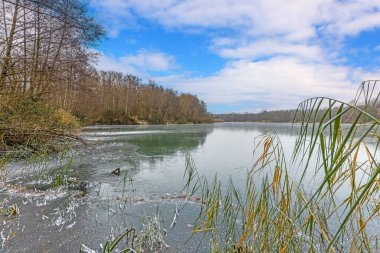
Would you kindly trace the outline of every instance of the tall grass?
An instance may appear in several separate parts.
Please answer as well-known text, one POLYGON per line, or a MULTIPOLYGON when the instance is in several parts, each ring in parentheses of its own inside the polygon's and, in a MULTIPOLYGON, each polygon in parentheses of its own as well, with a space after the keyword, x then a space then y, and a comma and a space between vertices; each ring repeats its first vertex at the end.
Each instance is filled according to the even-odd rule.
POLYGON ((245 190, 239 191, 231 178, 225 191, 216 175, 212 183, 198 174, 191 156, 187 157, 186 177, 187 181, 185 188, 193 194, 202 194, 202 204, 192 233, 203 233, 205 238, 209 239, 210 251, 215 252, 379 252, 378 240, 380 224, 380 168, 378 151, 380 142, 379 128, 380 120, 376 115, 379 108, 379 85, 377 81, 364 81, 351 104, 328 97, 311 98, 299 104, 295 118, 302 119, 297 124, 298 136, 290 158, 286 156, 280 140, 276 133, 269 131, 257 139, 254 155, 257 159, 247 174, 245 190), (265 178, 257 185, 257 178, 265 178))

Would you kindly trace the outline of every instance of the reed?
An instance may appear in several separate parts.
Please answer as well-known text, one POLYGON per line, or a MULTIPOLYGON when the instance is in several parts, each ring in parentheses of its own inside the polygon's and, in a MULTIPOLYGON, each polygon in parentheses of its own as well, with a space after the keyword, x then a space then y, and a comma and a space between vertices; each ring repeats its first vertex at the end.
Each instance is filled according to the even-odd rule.
POLYGON ((185 175, 186 179, 185 189, 192 193, 202 195, 202 204, 192 234, 202 233, 204 238, 209 238, 210 252, 379 252, 378 242, 380 218, 380 176, 379 151, 380 138, 379 131, 380 119, 375 116, 379 108, 379 101, 380 94, 378 81, 365 81, 361 85, 353 101, 349 103, 326 97, 318 97, 309 99, 299 104, 295 118, 301 119, 293 129, 298 129, 298 137, 292 151, 292 157, 286 156, 281 141, 276 133, 269 131, 256 139, 254 154, 256 161, 247 173, 244 190, 239 190, 231 178, 224 188, 217 176, 210 182, 198 173, 192 158, 188 155, 185 175), (257 183, 257 178, 263 178, 262 182, 257 183))

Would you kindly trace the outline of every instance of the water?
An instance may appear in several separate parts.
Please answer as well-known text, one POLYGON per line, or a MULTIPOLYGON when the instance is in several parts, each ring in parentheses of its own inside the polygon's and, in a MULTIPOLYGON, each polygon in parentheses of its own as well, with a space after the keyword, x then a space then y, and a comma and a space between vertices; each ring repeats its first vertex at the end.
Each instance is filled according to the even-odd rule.
MULTIPOLYGON (((200 174, 212 179, 216 173, 224 183, 231 175, 235 181, 245 181, 246 171, 252 167, 254 159, 252 154, 255 143, 255 138, 263 134, 269 129, 277 132, 290 153, 295 140, 295 135, 290 134, 298 129, 292 129, 291 124, 223 123, 224 124, 201 125, 138 126, 122 127, 96 127, 88 128, 83 132, 83 137, 96 142, 97 156, 91 150, 89 156, 81 157, 82 164, 88 164, 95 165, 94 172, 102 175, 111 171, 116 168, 121 168, 122 171, 128 171, 136 182, 137 190, 142 194, 166 193, 177 192, 183 187, 184 183, 183 179, 185 166, 185 157, 186 153, 191 155, 200 174)), ((121 190, 116 186, 111 188, 111 192, 121 190)), ((106 182, 112 184, 112 179, 106 182)), ((104 180, 100 175, 99 180, 104 180)))
MULTIPOLYGON (((191 252, 196 250, 198 238, 186 243, 191 234, 191 224, 195 218, 199 205, 196 201, 190 202, 183 201, 180 190, 184 187, 185 155, 190 153, 200 174, 211 180, 217 174, 224 184, 231 176, 237 187, 242 188, 245 183, 247 170, 251 168, 254 158, 252 153, 255 145, 255 139, 269 129, 276 131, 282 142, 286 156, 290 158, 299 128, 290 124, 244 123, 220 123, 222 124, 198 125, 132 126, 96 126, 83 129, 81 135, 89 144, 84 148, 75 148, 70 155, 73 159, 73 165, 66 173, 77 182, 86 182, 90 187, 86 195, 76 189, 45 190, 52 183, 53 177, 67 161, 67 157, 50 159, 44 166, 26 165, 22 162, 16 163, 9 167, 7 177, 10 182, 19 186, 5 187, 0 193, 0 201, 5 205, 17 203, 21 214, 18 218, 12 217, 1 217, 2 227, 1 241, 4 245, 0 249, 5 252, 78 252, 81 244, 85 245, 100 252, 106 240, 111 238, 127 227, 133 226, 139 229, 142 218, 148 215, 159 215, 163 226, 168 230, 166 242, 172 247, 162 252, 191 252), (169 229, 176 206, 180 207, 180 215, 174 228, 169 229), (29 170, 34 171, 27 177, 19 177, 21 168, 23 176, 29 170), (119 167, 122 175, 115 175, 110 172, 119 167)), ((200 246, 199 252, 207 252, 207 242, 200 246)), ((297 171, 291 171, 294 177, 300 176, 297 171)), ((259 183, 263 179, 259 177, 255 179, 259 183)))

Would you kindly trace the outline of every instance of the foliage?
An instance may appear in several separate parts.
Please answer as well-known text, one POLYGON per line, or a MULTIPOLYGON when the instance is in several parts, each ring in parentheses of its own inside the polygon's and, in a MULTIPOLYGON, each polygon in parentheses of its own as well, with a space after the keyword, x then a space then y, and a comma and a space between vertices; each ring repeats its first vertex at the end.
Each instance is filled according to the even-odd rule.
POLYGON ((378 131, 380 120, 371 114, 377 108, 379 95, 375 81, 363 82, 353 103, 349 104, 335 99, 320 97, 307 100, 299 105, 297 113, 301 120, 298 136, 290 161, 285 155, 281 142, 276 133, 270 132, 258 137, 254 153, 257 160, 248 172, 244 193, 240 192, 230 179, 226 192, 222 190, 221 184, 217 177, 210 183, 198 174, 191 157, 187 157, 187 187, 192 193, 201 192, 204 203, 201 207, 193 232, 207 234, 210 238, 210 251, 216 252, 378 252, 378 234, 371 232, 371 227, 375 229, 379 226, 380 196, 380 168, 378 157, 380 138, 378 131), (342 124, 343 118, 352 120, 352 124, 342 124), (262 183, 256 181, 263 178, 262 183), (368 124, 358 124, 365 121, 368 124))
POLYGON ((144 252, 144 250, 149 250, 153 252, 169 247, 165 242, 166 230, 161 228, 160 219, 158 215, 151 216, 145 216, 142 222, 142 227, 139 233, 136 233, 134 228, 127 229, 121 233, 115 238, 111 241, 107 241, 103 249, 103 253, 111 253, 116 251, 121 253, 134 252, 144 252), (122 247, 122 250, 117 250, 118 247, 122 247))
POLYGON ((5 95, 0 95, 0 151, 4 151, 3 156, 9 153, 13 154, 15 150, 20 156, 24 151, 28 154, 47 150, 52 151, 56 151, 65 139, 78 139, 70 133, 79 125, 75 118, 68 113, 62 110, 55 110, 41 101, 35 98, 14 94, 13 96, 5 95))
POLYGON ((6 96, 2 94, 1 101, 0 122, 2 126, 10 125, 19 128, 39 128, 52 127, 56 124, 55 117, 51 114, 53 114, 53 110, 36 99, 32 97, 24 97, 20 95, 6 96))
POLYGON ((7 207, 0 207, 0 215, 12 216, 16 216, 20 214, 19 208, 18 208, 17 204, 14 204, 10 206, 6 208, 7 207))
POLYGON ((55 122, 61 127, 59 128, 70 130, 75 130, 80 128, 80 125, 76 117, 75 117, 64 109, 56 109, 54 113, 54 117, 55 117, 57 121, 55 122))
POLYGON ((62 168, 57 172, 54 178, 52 183, 52 187, 59 187, 64 185, 67 184, 67 179, 68 173, 72 166, 73 162, 73 161, 71 158, 68 163, 62 168))
POLYGON ((127 239, 126 245, 128 245, 124 250, 120 251, 121 252, 137 252, 132 248, 134 248, 135 238, 135 229, 133 228, 126 230, 118 236, 113 240, 111 241, 107 241, 103 249, 103 253, 110 253, 114 252, 115 249, 116 251, 117 246, 121 246, 119 244, 121 243, 123 239, 127 239), (130 244, 132 245, 129 246, 129 243, 130 244))
POLYGON ((212 117, 207 111, 206 104, 195 96, 190 94, 179 94, 175 91, 170 89, 166 89, 151 80, 147 83, 143 82, 140 78, 132 75, 126 75, 118 72, 110 71, 92 71, 86 78, 84 82, 86 88, 83 92, 80 90, 75 92, 75 104, 69 105, 70 110, 79 115, 83 115, 88 124, 100 123, 105 124, 141 124, 145 123, 154 124, 177 123, 195 123, 212 122, 212 117))
POLYGON ((97 71, 93 65, 99 55, 88 47, 104 39, 105 29, 94 21, 88 14, 86 4, 79 0, 50 1, 10 0, 0 2, 0 71, 0 93, 5 95, 18 94, 39 99, 52 108, 58 108, 57 115, 62 126, 72 128, 77 126, 76 121, 70 114, 77 115, 86 124, 102 123, 107 124, 137 124, 147 122, 152 124, 175 123, 193 123, 208 122, 212 120, 206 109, 206 105, 195 96, 188 94, 180 94, 170 89, 165 89, 151 80, 144 82, 139 78, 135 76, 112 71, 97 71))
POLYGON ((149 216, 145 217, 142 223, 143 224, 140 232, 137 236, 137 240, 138 248, 139 251, 143 251, 145 249, 149 249, 150 251, 154 251, 161 250, 164 248, 170 247, 165 243, 166 230, 162 228, 161 229, 160 218, 158 215, 156 215, 152 217, 149 216))

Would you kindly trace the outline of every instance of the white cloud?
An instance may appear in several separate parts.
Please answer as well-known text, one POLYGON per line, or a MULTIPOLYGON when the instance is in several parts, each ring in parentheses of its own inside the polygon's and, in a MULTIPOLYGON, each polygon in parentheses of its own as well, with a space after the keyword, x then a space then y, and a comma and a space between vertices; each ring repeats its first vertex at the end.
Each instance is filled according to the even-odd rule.
POLYGON ((232 28, 240 31, 244 34, 257 35, 285 35, 289 39, 298 40, 312 38, 317 36, 316 26, 319 26, 319 32, 329 32, 335 34, 354 34, 371 28, 380 26, 380 0, 353 0, 349 1, 327 0, 294 0, 285 2, 281 0, 194 0, 131 0, 127 1, 121 0, 92 0, 91 5, 100 10, 108 17, 118 18, 127 22, 134 13, 145 18, 156 21, 167 27, 175 27, 179 28, 194 27, 212 28, 219 27, 232 28))
MULTIPOLYGON (((177 29, 182 32, 202 31, 210 40, 209 49, 227 61, 226 66, 218 72, 208 77, 197 78, 193 76, 177 74, 178 75, 157 78, 163 85, 167 83, 178 90, 197 94, 209 104, 237 104, 248 101, 262 102, 270 105, 274 108, 283 108, 294 107, 300 100, 310 96, 323 95, 349 100, 361 80, 380 77, 380 71, 366 71, 362 69, 344 66, 345 59, 338 56, 342 44, 347 36, 356 36, 362 32, 380 27, 380 0, 350 0, 346 1, 334 0, 295 0, 289 1, 275 0, 175 0, 92 0, 92 5, 102 9, 104 15, 111 17, 112 30, 125 29, 125 24, 134 16, 149 20, 168 29, 177 29), (232 32, 227 37, 225 31, 218 33, 223 27, 232 32)), ((146 68, 153 70, 164 70, 174 65, 174 58, 148 54, 139 54, 117 58, 103 58, 104 65, 118 69, 129 67, 134 71, 146 68)))
POLYGON ((271 105, 271 109, 295 108, 299 102, 311 96, 323 96, 332 97, 348 101, 352 99, 359 84, 362 80, 372 78, 380 73, 369 73, 358 69, 322 63, 306 63, 296 58, 288 57, 277 57, 266 60, 254 62, 242 60, 238 61, 234 61, 216 74, 212 76, 203 78, 196 78, 180 76, 164 78, 159 78, 159 81, 169 83, 172 87, 181 91, 191 92, 196 94, 210 104, 217 104, 238 105, 243 102, 262 103, 266 103, 271 105))
POLYGON ((174 56, 168 55, 162 52, 156 52, 141 50, 135 55, 129 55, 121 57, 121 62, 137 67, 155 71, 163 71, 171 69, 177 66, 175 64, 175 60, 174 56))
POLYGON ((242 45, 238 46, 228 47, 224 45, 220 46, 215 46, 220 56, 228 58, 241 59, 252 59, 259 58, 265 56, 275 56, 279 55, 288 56, 295 56, 305 60, 317 61, 321 61, 325 58, 323 56, 324 54, 320 47, 316 45, 311 45, 299 43, 290 43, 286 41, 282 41, 278 39, 261 39, 253 42, 247 45, 242 45))
MULTIPOLYGON (((190 0, 186 1, 174 0, 167 1, 147 0, 144 1, 134 0, 129 1, 130 7, 140 15, 149 19, 155 20, 168 27, 202 27, 206 28, 215 27, 219 27, 234 28, 240 30, 244 30, 252 34, 293 34, 293 38, 302 38, 314 36, 315 32, 312 25, 318 21, 321 16, 321 11, 331 0, 298 0, 288 1, 285 5, 283 0, 242 0, 238 1, 234 0, 190 0)), ((111 6, 110 11, 114 10, 111 6)))
POLYGON ((162 52, 158 51, 145 50, 141 49, 136 54, 126 55, 119 57, 109 56, 111 55, 100 54, 99 60, 97 65, 98 69, 105 70, 111 70, 118 71, 126 73, 138 75, 142 75, 146 76, 150 72, 166 71, 178 68, 174 56, 166 54, 162 52))
POLYGON ((131 11, 131 7, 127 1, 121 0, 90 0, 90 5, 96 10, 96 14, 99 19, 101 19, 103 25, 107 28, 109 36, 113 37, 117 37, 120 31, 124 29, 134 28, 138 26, 131 11))
POLYGON ((361 32, 367 30, 380 27, 380 0, 370 0, 362 1, 358 0, 354 1, 350 1, 336 1, 330 8, 328 19, 328 23, 326 26, 326 30, 332 34, 347 35, 356 35, 361 32))

